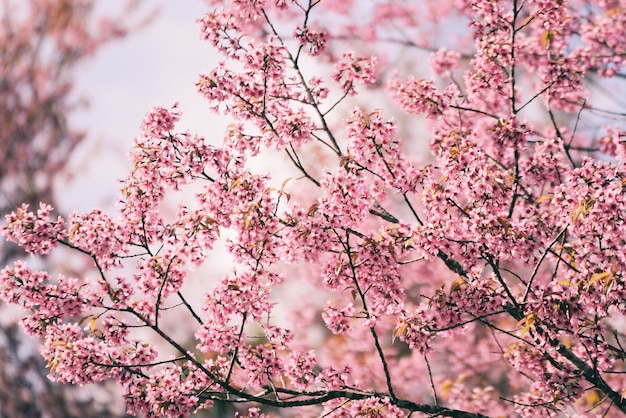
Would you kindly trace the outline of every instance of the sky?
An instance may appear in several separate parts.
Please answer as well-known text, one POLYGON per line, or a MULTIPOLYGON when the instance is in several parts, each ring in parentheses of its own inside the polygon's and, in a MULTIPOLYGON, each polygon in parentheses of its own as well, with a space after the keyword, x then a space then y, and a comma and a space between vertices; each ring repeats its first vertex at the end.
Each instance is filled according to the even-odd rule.
MULTIPOLYGON (((95 57, 78 69, 75 88, 78 97, 86 98, 90 105, 73 116, 73 124, 87 133, 87 137, 69 158, 69 176, 58 179, 55 189, 61 214, 77 210, 84 213, 95 207, 112 210, 117 198, 117 179, 125 177, 130 167, 126 155, 139 131, 141 121, 146 113, 155 106, 171 107, 177 101, 183 114, 179 128, 203 134, 216 144, 221 143, 226 122, 209 112, 207 104, 195 91, 195 83, 200 72, 209 72, 218 62, 219 58, 208 43, 200 40, 197 21, 209 8, 199 0, 174 1, 168 0, 144 0, 138 15, 147 16, 155 7, 159 12, 149 25, 132 33, 126 38, 103 47, 95 57)), ((124 4, 124 0, 113 0, 98 4, 107 12, 115 13, 124 4)))

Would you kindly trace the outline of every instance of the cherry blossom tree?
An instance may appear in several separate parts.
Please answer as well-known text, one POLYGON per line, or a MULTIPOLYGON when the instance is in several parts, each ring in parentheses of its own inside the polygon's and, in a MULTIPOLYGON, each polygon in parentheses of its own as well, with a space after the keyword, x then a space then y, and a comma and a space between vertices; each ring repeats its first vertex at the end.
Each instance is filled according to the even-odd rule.
MULTIPOLYGON (((13 1, 5 0, 0 5, 0 127, 0 213, 7 214, 21 202, 37 205, 39 201, 53 202, 52 182, 63 170, 69 154, 83 138, 83 133, 73 128, 69 120, 71 113, 82 103, 73 93, 73 79, 76 67, 90 57, 105 43, 124 37, 131 26, 128 17, 138 2, 128 2, 125 17, 103 16, 95 11, 95 1, 45 0, 13 1)), ((11 319, 16 316, 4 305, 2 311, 3 317, 0 336, 0 415, 5 416, 53 417, 98 416, 114 416, 112 409, 95 407, 92 399, 46 379, 48 372, 36 351, 11 319)), ((0 261, 3 265, 22 254, 15 245, 2 242, 0 246, 0 261)), ((101 385, 94 389, 101 392, 105 389, 101 385)))
POLYGON ((118 213, 108 214, 99 209, 62 218, 46 203, 34 208, 24 205, 6 217, 5 236, 33 255, 68 249, 93 261, 95 274, 73 277, 35 269, 21 260, 2 270, 1 296, 29 312, 22 322, 28 333, 40 338, 52 379, 77 385, 114 379, 123 387, 129 413, 178 417, 232 403, 246 417, 281 415, 340 417, 622 416, 626 411, 625 348, 626 276, 626 153, 624 115, 611 91, 621 86, 626 48, 626 1, 536 0, 341 1, 213 0, 215 8, 199 20, 201 37, 222 53, 225 61, 199 78, 197 88, 212 110, 232 120, 221 146, 177 127, 181 114, 177 107, 157 107, 147 114, 130 155, 134 168, 122 182, 118 213), (292 174, 254 172, 254 158, 278 151, 293 165, 292 174), (230 275, 215 278, 210 269, 217 246, 225 246, 233 261, 230 275), (174 216, 163 210, 164 197, 178 190, 193 192, 193 199, 183 198, 174 216), (428 141, 430 155, 419 154, 417 141, 428 141))

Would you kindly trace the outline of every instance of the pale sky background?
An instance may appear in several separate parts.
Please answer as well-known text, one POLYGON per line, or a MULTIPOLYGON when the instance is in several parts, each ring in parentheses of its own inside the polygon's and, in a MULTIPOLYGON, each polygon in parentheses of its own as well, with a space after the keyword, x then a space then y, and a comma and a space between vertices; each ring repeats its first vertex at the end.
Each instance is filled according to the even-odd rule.
MULTIPOLYGON (((126 156, 134 137, 138 135, 142 118, 154 106, 171 107, 176 101, 184 115, 178 127, 204 135, 217 145, 221 143, 226 123, 210 113, 206 102, 195 91, 195 83, 199 73, 210 71, 220 59, 208 43, 200 40, 197 21, 210 8, 198 0, 144 0, 138 15, 147 15, 155 6, 160 11, 151 24, 121 40, 105 46, 77 72, 75 92, 89 101, 89 107, 78 112, 73 119, 75 125, 87 132, 87 138, 69 158, 71 179, 60 179, 56 186, 57 199, 61 213, 73 211, 86 212, 95 207, 112 210, 117 198, 117 179, 125 177, 130 165, 126 156)), ((112 0, 97 4, 105 10, 119 11, 126 0, 112 0)))

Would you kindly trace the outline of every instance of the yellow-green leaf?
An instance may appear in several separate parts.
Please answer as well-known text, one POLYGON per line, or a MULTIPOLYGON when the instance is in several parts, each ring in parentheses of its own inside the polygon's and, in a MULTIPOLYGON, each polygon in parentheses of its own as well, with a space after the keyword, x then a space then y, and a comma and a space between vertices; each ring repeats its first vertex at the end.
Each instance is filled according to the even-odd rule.
POLYGON ((523 337, 528 333, 530 329, 535 323, 536 318, 536 314, 534 313, 530 313, 530 314, 521 319, 517 324, 516 327, 522 327, 521 331, 520 336, 523 337))
POLYGON ((551 44, 554 39, 554 34, 551 30, 547 30, 549 31, 544 32, 541 38, 541 44, 543 48, 548 49, 550 48, 551 44))

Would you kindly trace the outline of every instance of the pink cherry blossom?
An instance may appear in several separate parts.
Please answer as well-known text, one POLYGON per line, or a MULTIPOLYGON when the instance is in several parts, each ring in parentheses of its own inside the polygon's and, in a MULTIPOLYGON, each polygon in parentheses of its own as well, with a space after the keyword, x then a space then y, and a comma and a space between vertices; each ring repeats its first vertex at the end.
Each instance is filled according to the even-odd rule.
POLYGON ((35 214, 25 206, 8 216, 4 234, 33 253, 46 254, 60 245, 90 258, 96 268, 93 276, 70 278, 38 270, 21 261, 2 271, 0 297, 29 311, 22 324, 42 341, 53 379, 79 384, 111 378, 123 387, 129 413, 182 416, 229 403, 235 416, 260 417, 283 410, 296 416, 373 417, 438 416, 461 417, 510 416, 620 416, 626 412, 624 366, 626 203, 622 110, 609 108, 605 92, 623 83, 624 32, 608 30, 623 24, 618 2, 552 1, 423 1, 423 16, 416 5, 397 1, 321 6, 320 2, 250 1, 209 1, 214 8, 199 20, 201 36, 222 54, 224 61, 200 76, 196 87, 210 110, 231 119, 222 146, 210 146, 203 136, 179 131, 179 109, 156 107, 146 115, 130 156, 134 166, 122 185, 117 215, 96 211, 55 220, 46 204, 35 214), (257 172, 255 158, 280 155, 293 166, 290 174, 257 172), (171 213, 165 210, 165 197, 190 187, 194 192, 171 213), (230 255, 229 274, 217 276, 213 268, 218 247, 230 255), (418 155, 418 140, 429 146, 429 155, 418 155))

